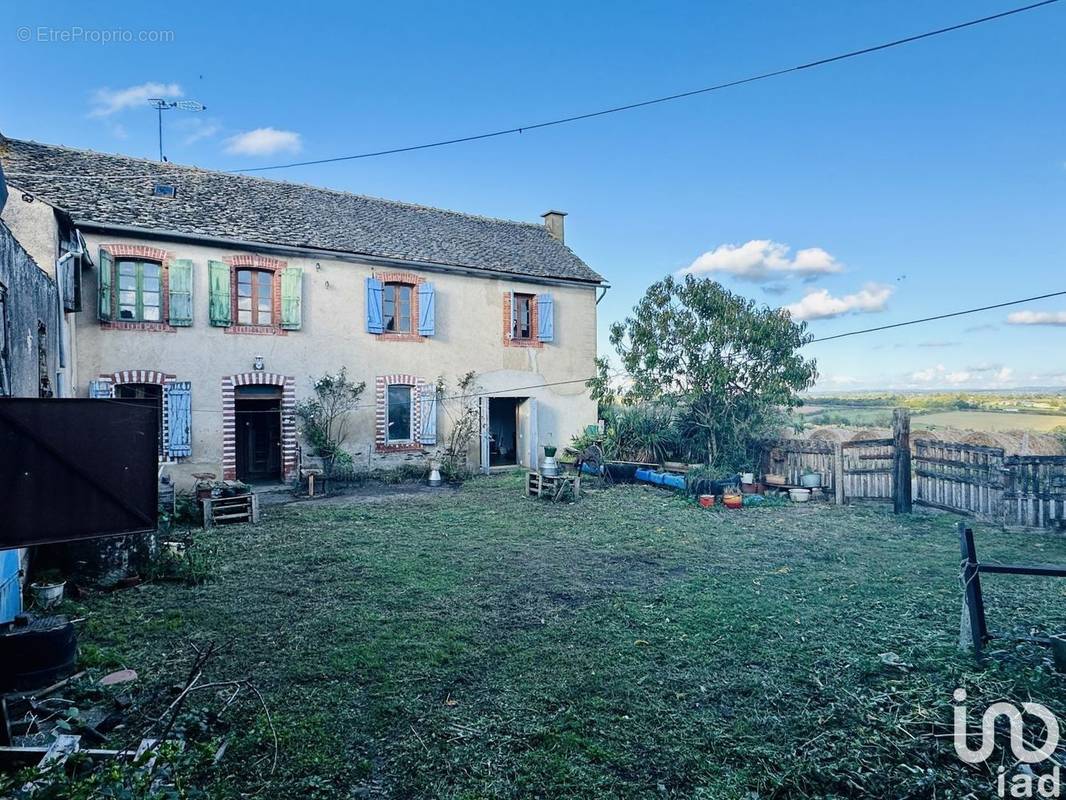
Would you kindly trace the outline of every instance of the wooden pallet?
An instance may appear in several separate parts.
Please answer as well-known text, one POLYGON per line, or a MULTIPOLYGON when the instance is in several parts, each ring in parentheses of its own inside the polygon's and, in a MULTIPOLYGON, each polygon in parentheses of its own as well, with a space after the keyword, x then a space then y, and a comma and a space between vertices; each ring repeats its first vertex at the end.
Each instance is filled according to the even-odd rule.
POLYGON ((548 476, 532 471, 527 473, 526 491, 528 496, 541 498, 546 496, 554 500, 560 499, 568 487, 572 488, 575 500, 579 498, 581 477, 580 473, 572 477, 564 474, 557 476, 548 476))
POLYGON ((258 498, 254 493, 229 497, 211 498, 203 498, 203 528, 210 528, 217 524, 251 523, 257 524, 259 520, 258 498))

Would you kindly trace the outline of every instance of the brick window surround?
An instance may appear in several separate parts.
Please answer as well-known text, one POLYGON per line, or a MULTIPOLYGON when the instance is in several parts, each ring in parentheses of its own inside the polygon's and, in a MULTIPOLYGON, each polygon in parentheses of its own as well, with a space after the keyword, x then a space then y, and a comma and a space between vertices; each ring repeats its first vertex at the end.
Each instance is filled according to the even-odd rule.
POLYGON ((415 274, 407 272, 391 272, 387 273, 375 273, 374 277, 381 281, 383 286, 388 283, 398 283, 407 284, 412 287, 411 300, 411 332, 407 333, 385 331, 374 337, 379 340, 390 341, 406 341, 421 342, 428 338, 418 334, 420 315, 420 309, 418 291, 421 284, 425 282, 425 279, 415 274))
POLYGON ((281 327, 281 272, 287 265, 287 261, 254 254, 238 254, 224 259, 230 268, 231 318, 233 323, 225 328, 226 333, 235 334, 270 335, 287 335, 288 331, 281 327), (270 272, 272 276, 271 290, 272 294, 272 323, 268 325, 246 325, 237 323, 238 315, 237 273, 239 269, 250 269, 270 272))
POLYGON ((112 321, 100 321, 101 329, 175 332, 176 328, 169 324, 169 266, 173 255, 167 251, 159 248, 143 245, 134 245, 119 243, 101 244, 100 249, 111 255, 113 271, 118 259, 135 259, 157 262, 161 265, 160 308, 161 321, 150 321, 121 320, 116 318, 114 311, 117 307, 118 291, 117 269, 112 276, 112 321))
POLYGON ((421 405, 420 401, 421 389, 425 382, 416 376, 408 374, 391 374, 376 377, 375 386, 376 393, 375 416, 375 449, 379 452, 389 453, 402 452, 419 452, 425 449, 418 439, 421 428, 421 405), (394 385, 408 386, 412 388, 411 422, 412 438, 410 442, 389 443, 387 439, 387 399, 388 387, 394 385))
POLYGON ((539 321, 539 305, 536 293, 516 292, 514 294, 527 294, 531 297, 530 308, 530 338, 512 338, 511 333, 511 292, 505 292, 503 296, 503 346, 511 347, 543 348, 544 344, 537 337, 539 321))
MULTIPOLYGON (((177 380, 176 375, 154 370, 122 370, 111 373, 102 373, 97 377, 100 382, 109 384, 111 396, 114 397, 114 386, 126 384, 154 384, 163 387, 167 384, 177 380)), ((162 413, 161 448, 160 461, 165 462, 180 462, 183 458, 174 458, 169 455, 170 448, 168 394, 164 390, 161 395, 162 413)))
POLYGON ((297 435, 295 405, 295 378, 274 373, 256 371, 236 374, 222 378, 223 454, 222 462, 223 478, 227 480, 236 480, 236 433, 235 400, 237 387, 251 385, 274 385, 282 388, 281 415, 282 478, 286 482, 294 478, 297 468, 297 435))

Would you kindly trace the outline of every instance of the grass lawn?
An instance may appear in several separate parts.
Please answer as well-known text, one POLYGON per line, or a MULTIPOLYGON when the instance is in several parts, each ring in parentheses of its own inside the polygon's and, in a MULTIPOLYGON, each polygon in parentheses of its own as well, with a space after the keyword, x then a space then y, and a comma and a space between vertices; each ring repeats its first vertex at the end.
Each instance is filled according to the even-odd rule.
MULTIPOLYGON (((652 488, 616 487, 567 506, 523 499, 516 475, 472 480, 459 492, 356 505, 300 503, 265 511, 263 523, 198 534, 195 548, 209 552, 214 576, 200 587, 161 582, 85 600, 75 611, 87 617, 81 640, 94 672, 125 665, 141 672, 143 691, 185 681, 193 645, 215 640, 223 649, 206 670, 212 681, 248 677, 264 695, 280 740, 278 765, 271 775, 272 737, 260 705, 243 699, 226 712, 232 740, 209 789, 212 796, 285 798, 426 797, 941 797, 988 796, 997 763, 981 770, 961 765, 951 746, 951 692, 959 685, 970 690, 972 717, 994 699, 1035 699, 1066 719, 1066 692, 1038 647, 1009 644, 983 670, 954 648, 959 628, 958 548, 952 516, 893 517, 886 508, 780 507, 708 512, 652 488), (885 666, 879 655, 891 651, 911 668, 885 666)), ((992 629, 1066 631, 1063 581, 987 577, 986 593, 992 629)), ((1008 535, 979 527, 978 550, 984 559, 1066 562, 1066 541, 1051 535, 1008 535)), ((209 723, 226 696, 193 694, 190 707, 209 723)))

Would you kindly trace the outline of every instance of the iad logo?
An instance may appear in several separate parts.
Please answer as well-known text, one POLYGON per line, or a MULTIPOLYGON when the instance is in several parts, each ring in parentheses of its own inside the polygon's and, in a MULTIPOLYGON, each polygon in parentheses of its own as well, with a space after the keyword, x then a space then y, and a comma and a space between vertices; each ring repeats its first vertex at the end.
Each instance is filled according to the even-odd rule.
MULTIPOLYGON (((967 743, 968 709, 964 704, 968 695, 963 688, 955 689, 953 741, 958 758, 969 764, 981 764, 991 755, 995 745, 995 724, 1000 715, 1006 717, 1010 730, 1010 748, 1016 760, 1026 765, 1048 760, 1054 753, 1059 743, 1059 728, 1056 716, 1041 703, 1023 702, 1020 710, 1016 705, 1006 702, 993 703, 985 710, 981 720, 981 743, 977 749, 971 749, 967 743), (1046 737, 1042 746, 1031 749, 1024 735, 1023 712, 1041 720, 1046 730, 1046 737)), ((1010 777, 1009 786, 1010 797, 1059 797, 1061 790, 1057 764, 1051 773, 1037 776, 1029 770, 1010 777)), ((997 782, 997 792, 1000 797, 1006 797, 1008 788, 1005 770, 1000 766, 997 782)))

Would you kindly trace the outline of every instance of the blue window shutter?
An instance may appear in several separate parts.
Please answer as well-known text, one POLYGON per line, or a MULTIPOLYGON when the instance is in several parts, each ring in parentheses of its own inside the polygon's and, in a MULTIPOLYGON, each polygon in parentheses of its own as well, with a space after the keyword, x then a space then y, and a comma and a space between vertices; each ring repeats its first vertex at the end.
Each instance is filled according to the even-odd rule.
POLYGON ((366 328, 368 333, 375 334, 382 334, 384 330, 383 319, 383 284, 381 280, 369 276, 366 280, 366 328))
POLYGON ((554 338, 554 306, 552 294, 541 294, 537 296, 538 308, 538 325, 537 338, 542 342, 552 342, 554 338))
POLYGON ((517 327, 517 312, 515 302, 515 295, 514 291, 509 291, 510 316, 509 327, 507 335, 509 339, 514 337, 517 327))
POLYGON ((110 399, 113 395, 113 385, 111 381, 103 380, 90 380, 89 385, 88 397, 95 399, 110 399))
POLYGON ((420 435, 420 443, 424 445, 434 445, 437 441, 437 407, 438 403, 436 387, 425 383, 421 388, 419 399, 421 428, 420 435))
POLYGON ((435 336, 435 292, 433 284, 427 282, 418 285, 419 314, 418 333, 422 336, 435 336))
POLYGON ((166 383, 163 390, 168 394, 167 402, 169 442, 168 453, 171 457, 186 457, 191 455, 191 382, 183 381, 166 383))

